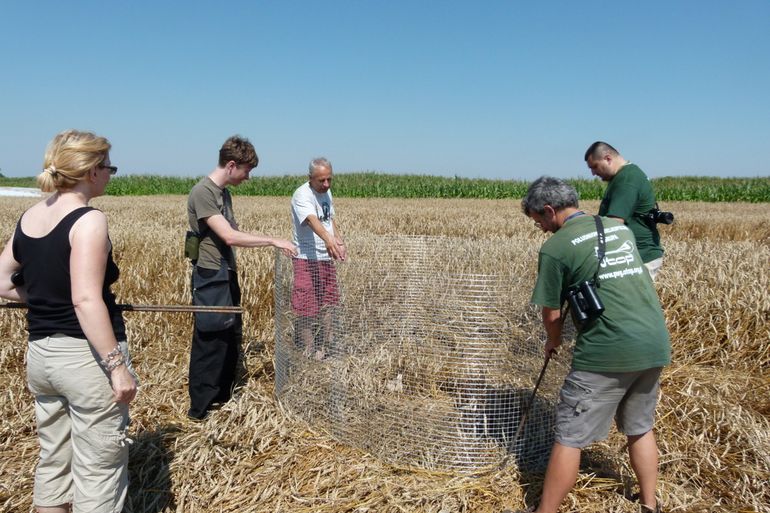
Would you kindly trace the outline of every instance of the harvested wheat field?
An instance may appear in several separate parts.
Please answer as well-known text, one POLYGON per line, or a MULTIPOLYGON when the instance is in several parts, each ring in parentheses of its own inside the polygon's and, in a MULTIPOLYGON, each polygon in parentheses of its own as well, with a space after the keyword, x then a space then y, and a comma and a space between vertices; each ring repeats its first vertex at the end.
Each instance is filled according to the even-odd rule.
MULTIPOLYGON (((543 472, 519 472, 515 466, 477 476, 400 466, 343 444, 318 426, 310 425, 274 399, 273 251, 238 250, 245 310, 244 373, 235 398, 200 424, 188 421, 186 379, 192 323, 191 314, 125 313, 134 363, 141 380, 141 390, 132 407, 128 512, 227 512, 497 512, 533 504, 541 491, 543 472)), ((770 209, 768 204, 671 203, 665 205, 678 216, 675 225, 661 227, 667 257, 657 285, 672 337, 674 363, 664 371, 656 431, 661 453, 660 495, 667 512, 770 512, 770 209)), ((497 260, 480 272, 495 273, 510 267, 521 268, 527 289, 534 283, 537 250, 545 237, 520 213, 517 201, 336 199, 340 228, 352 239, 365 241, 368 236, 401 234, 469 238, 494 247, 520 247, 517 261, 497 260)), ((115 289, 119 302, 141 304, 189 304, 189 265, 182 257, 186 197, 101 197, 92 203, 107 212, 115 256, 123 274, 115 289)), ((26 341, 22 311, 3 309, 0 318, 0 511, 30 512, 33 475, 37 454, 32 399, 25 386, 24 359, 26 341)), ((635 512, 633 475, 624 452, 623 437, 613 431, 609 439, 584 451, 579 480, 560 511, 635 512)), ((242 230, 290 236, 289 198, 235 197, 235 207, 242 230)), ((0 198, 0 235, 7 240, 21 211, 36 200, 28 198, 0 198)), ((533 322, 526 301, 528 290, 510 300, 521 304, 522 322, 533 322)), ((368 250, 350 247, 350 259, 368 250)), ((582 206, 593 213, 598 203, 588 201, 582 206)))

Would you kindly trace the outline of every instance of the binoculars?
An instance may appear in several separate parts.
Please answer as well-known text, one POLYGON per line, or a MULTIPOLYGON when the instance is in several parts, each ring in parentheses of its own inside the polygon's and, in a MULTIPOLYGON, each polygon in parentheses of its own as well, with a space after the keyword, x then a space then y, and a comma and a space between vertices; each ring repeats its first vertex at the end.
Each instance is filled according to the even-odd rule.
POLYGON ((567 297, 573 322, 577 328, 581 328, 585 324, 596 319, 602 314, 605 309, 602 302, 597 293, 593 280, 589 281, 585 281, 575 286, 571 287, 567 290, 567 297))

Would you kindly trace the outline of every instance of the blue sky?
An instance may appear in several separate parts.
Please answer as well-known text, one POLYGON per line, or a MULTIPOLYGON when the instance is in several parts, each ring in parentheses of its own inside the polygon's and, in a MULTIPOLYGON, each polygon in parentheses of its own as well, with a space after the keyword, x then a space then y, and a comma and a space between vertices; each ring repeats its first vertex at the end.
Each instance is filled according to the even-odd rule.
POLYGON ((112 160, 123 173, 202 175, 214 168, 220 144, 234 132, 252 139, 260 158, 259 175, 303 174, 311 157, 327 155, 337 172, 370 171, 531 180, 543 173, 563 177, 590 176, 582 158, 586 147, 597 138, 609 142, 653 177, 677 175, 770 176, 770 4, 767 0, 725 1, 396 1, 108 1, 3 1, 0 23, 0 168, 6 176, 30 176, 38 173, 47 142, 65 128, 87 129, 109 138, 113 145, 112 160))

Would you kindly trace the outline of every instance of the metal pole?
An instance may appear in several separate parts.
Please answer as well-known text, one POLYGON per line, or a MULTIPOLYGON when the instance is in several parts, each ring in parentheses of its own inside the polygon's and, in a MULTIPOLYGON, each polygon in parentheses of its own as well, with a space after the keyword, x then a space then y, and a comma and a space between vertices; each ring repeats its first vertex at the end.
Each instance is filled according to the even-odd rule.
MULTIPOLYGON (((189 305, 165 305, 117 304, 118 309, 122 311, 186 313, 231 313, 242 314, 244 310, 238 306, 211 306, 189 305)), ((17 303, 9 302, 0 304, 0 308, 17 309, 25 309, 29 307, 24 303, 17 303)))

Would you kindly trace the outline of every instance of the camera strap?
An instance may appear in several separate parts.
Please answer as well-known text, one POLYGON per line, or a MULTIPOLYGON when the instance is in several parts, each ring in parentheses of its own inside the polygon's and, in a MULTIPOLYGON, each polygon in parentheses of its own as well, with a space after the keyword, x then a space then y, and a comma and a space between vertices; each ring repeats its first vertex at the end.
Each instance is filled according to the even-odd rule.
POLYGON ((597 241, 598 245, 597 250, 597 254, 598 264, 597 269, 594 275, 593 281, 597 288, 599 287, 598 276, 599 271, 601 267, 601 263, 605 257, 606 247, 606 241, 605 234, 601 220, 600 215, 596 215, 592 217, 594 217, 597 233, 597 241))

